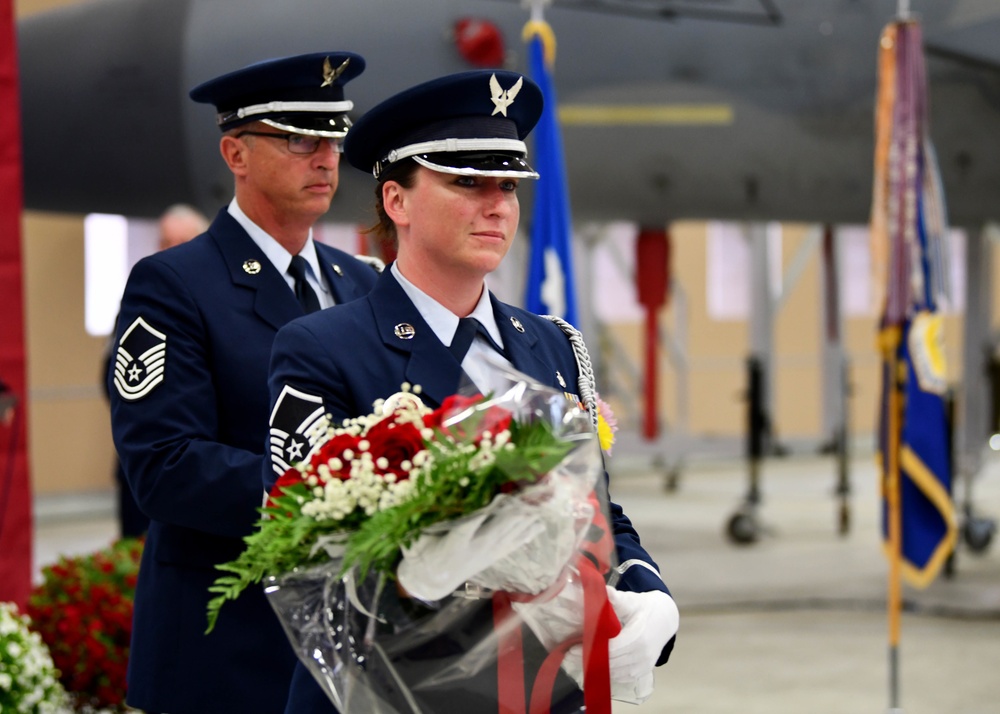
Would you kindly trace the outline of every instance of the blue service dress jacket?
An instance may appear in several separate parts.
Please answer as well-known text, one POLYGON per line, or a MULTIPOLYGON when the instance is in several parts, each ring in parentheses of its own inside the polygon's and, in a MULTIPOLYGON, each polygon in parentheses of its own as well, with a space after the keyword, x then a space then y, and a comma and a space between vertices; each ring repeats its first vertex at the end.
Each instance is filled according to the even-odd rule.
MULTIPOLYGON (((421 386, 421 397, 428 407, 437 408, 446 397, 456 392, 464 374, 448 348, 436 336, 387 267, 379 277, 376 286, 365 299, 297 319, 280 330, 273 347, 269 379, 271 402, 274 406, 286 387, 320 398, 334 421, 370 413, 374 401, 399 391, 403 383, 421 386), (396 330, 399 325, 410 325, 413 330, 396 330)), ((543 384, 565 392, 560 376, 573 392, 578 378, 578 366, 567 335, 549 320, 501 302, 490 295, 507 359, 519 370, 543 384)), ((613 502, 610 513, 619 562, 625 567, 617 586, 621 590, 640 592, 655 590, 669 592, 626 514, 613 502)), ((286 713, 308 713, 334 710, 304 667, 297 668, 286 713)), ((264 471, 265 488, 270 489, 278 475, 271 467, 264 471)), ((659 663, 665 662, 673 645, 673 639, 663 650, 659 663)))
MULTIPOLYGON (((295 661, 294 654, 260 587, 250 590, 222 611, 214 632, 205 636, 208 589, 220 572, 213 567, 236 557, 243 549, 242 538, 252 532, 262 501, 261 479, 268 417, 267 370, 272 343, 279 327, 304 314, 286 280, 224 207, 206 232, 186 244, 143 258, 131 271, 121 304, 115 353, 109 373, 113 438, 130 486, 141 509, 151 518, 137 585, 128 680, 128 704, 141 710, 179 714, 230 712, 272 714, 283 710, 295 661)), ((339 304, 364 296, 375 283, 376 271, 346 253, 317 243, 316 248, 326 280, 339 304)))

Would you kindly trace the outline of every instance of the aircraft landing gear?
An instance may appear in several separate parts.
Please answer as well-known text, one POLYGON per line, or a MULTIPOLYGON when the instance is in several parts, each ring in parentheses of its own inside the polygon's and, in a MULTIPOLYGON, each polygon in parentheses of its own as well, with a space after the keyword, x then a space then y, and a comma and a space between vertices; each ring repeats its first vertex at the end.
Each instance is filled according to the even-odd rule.
POLYGON ((761 528, 756 515, 755 509, 748 505, 734 513, 727 522, 726 532, 731 542, 740 545, 748 545, 757 541, 761 532, 761 528))
POLYGON ((838 534, 845 537, 850 531, 851 516, 849 503, 843 502, 839 505, 838 524, 838 534))
POLYGON ((663 486, 665 491, 669 493, 674 493, 678 490, 680 482, 680 465, 674 465, 665 472, 663 486))
POLYGON ((759 468, 765 449, 765 444, 769 431, 769 422, 763 402, 763 371, 759 360, 752 356, 748 361, 748 375, 749 387, 747 397, 747 451, 749 470, 749 484, 748 491, 743 503, 727 521, 725 530, 730 541, 739 545, 748 545, 757 541, 762 529, 757 517, 757 508, 760 502, 759 468))
POLYGON ((668 464, 661 454, 653 458, 652 467, 663 476, 663 480, 662 484, 664 492, 671 493, 675 493, 679 488, 681 478, 682 464, 680 460, 676 460, 668 464))
POLYGON ((846 427, 838 432, 836 436, 837 446, 837 462, 838 476, 835 491, 838 502, 837 524, 839 536, 846 536, 850 531, 851 519, 850 496, 851 490, 849 476, 849 459, 846 427))
POLYGON ((965 542, 973 553, 984 553, 989 547, 997 527, 996 521, 988 518, 974 516, 967 511, 961 530, 965 542))

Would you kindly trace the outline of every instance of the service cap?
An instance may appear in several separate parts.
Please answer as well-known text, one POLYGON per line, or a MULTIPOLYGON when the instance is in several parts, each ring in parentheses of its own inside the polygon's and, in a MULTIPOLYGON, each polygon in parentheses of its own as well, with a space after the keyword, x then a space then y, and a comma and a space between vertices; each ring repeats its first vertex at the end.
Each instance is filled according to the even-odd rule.
POLYGON ((543 104, 541 91, 536 84, 519 73, 500 70, 476 70, 446 76, 412 87, 385 100, 359 118, 345 140, 344 156, 351 165, 378 178, 389 166, 407 157, 430 169, 451 174, 530 178, 539 177, 526 160, 527 151, 524 139, 539 120, 543 104))
POLYGON ((217 122, 221 130, 225 131, 257 120, 287 132, 326 137, 344 137, 352 124, 347 115, 354 103, 344 98, 343 85, 361 73, 366 65, 362 56, 349 52, 325 52, 265 60, 202 83, 189 92, 194 101, 213 104, 218 111, 217 122))

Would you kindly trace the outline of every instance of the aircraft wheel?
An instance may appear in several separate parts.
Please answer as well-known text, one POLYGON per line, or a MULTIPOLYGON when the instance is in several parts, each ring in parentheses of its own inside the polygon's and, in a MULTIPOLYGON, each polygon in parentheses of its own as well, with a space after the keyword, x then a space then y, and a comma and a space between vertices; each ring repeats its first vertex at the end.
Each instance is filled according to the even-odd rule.
POLYGON ((743 511, 739 511, 732 516, 728 521, 726 531, 731 541, 737 544, 744 545, 750 544, 756 542, 759 534, 759 528, 755 517, 750 513, 743 511))
POLYGON ((969 547, 973 552, 978 553, 985 551, 989 546, 996 529, 996 522, 990 519, 973 517, 969 517, 965 522, 963 529, 963 535, 966 542, 969 547))

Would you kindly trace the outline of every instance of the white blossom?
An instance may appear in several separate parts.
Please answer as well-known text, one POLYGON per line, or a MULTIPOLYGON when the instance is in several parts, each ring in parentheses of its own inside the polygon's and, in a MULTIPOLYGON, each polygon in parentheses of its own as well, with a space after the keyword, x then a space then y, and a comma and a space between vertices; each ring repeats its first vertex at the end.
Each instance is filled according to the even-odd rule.
POLYGON ((13 603, 0 603, 0 695, 0 711, 55 714, 69 713, 65 691, 57 680, 55 668, 48 650, 38 634, 28 629, 29 618, 18 614, 16 607, 13 603))

